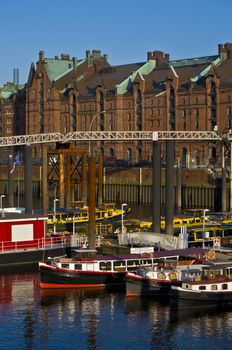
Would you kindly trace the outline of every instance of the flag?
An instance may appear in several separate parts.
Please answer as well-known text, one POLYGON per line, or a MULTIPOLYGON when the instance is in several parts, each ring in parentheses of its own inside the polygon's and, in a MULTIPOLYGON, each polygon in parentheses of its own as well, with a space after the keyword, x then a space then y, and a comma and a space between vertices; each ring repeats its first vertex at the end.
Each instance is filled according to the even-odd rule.
POLYGON ((12 174, 14 172, 15 168, 15 166, 20 164, 20 157, 19 152, 18 152, 15 158, 15 161, 14 161, 12 169, 11 168, 10 174, 12 174))

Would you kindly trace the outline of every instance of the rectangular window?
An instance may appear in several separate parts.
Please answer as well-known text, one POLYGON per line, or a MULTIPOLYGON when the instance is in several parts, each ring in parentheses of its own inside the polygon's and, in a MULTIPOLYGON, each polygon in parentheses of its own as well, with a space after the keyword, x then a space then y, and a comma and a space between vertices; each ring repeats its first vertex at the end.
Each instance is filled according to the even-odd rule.
POLYGON ((82 270, 82 265, 80 264, 75 264, 74 266, 75 270, 82 270))
POLYGON ((69 264, 66 264, 64 263, 60 266, 63 268, 69 269, 69 264))
POLYGON ((100 270, 107 271, 111 271, 111 262, 110 261, 108 262, 100 262, 99 266, 100 268, 100 270))
POLYGON ((199 290, 206 290, 206 286, 199 286, 199 290))
POLYGON ((218 286, 216 285, 212 285, 211 288, 211 290, 217 290, 218 288, 218 286))
POLYGON ((113 267, 115 271, 124 271, 126 270, 125 261, 114 261, 113 263, 113 267))

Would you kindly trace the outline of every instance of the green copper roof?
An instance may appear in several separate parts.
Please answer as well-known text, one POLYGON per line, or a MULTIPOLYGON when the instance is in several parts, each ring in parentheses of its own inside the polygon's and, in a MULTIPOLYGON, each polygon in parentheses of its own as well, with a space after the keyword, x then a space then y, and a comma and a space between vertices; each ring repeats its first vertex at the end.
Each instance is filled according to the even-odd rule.
MULTIPOLYGON (((50 81, 55 81, 62 77, 64 75, 73 70, 73 61, 71 60, 51 59, 47 59, 45 60, 46 64, 46 69, 50 81)), ((77 66, 83 62, 84 61, 76 61, 76 66, 77 66)))
POLYGON ((119 94, 123 94, 127 92, 131 87, 135 78, 137 75, 138 73, 141 77, 142 80, 144 75, 145 76, 149 74, 156 66, 156 61, 154 60, 150 60, 147 62, 137 70, 134 72, 126 79, 120 84, 116 85, 116 93, 119 94))
POLYGON ((186 59, 171 61, 170 61, 169 65, 175 67, 173 68, 180 67, 197 64, 205 64, 209 63, 209 64, 213 61, 215 61, 218 57, 218 55, 216 55, 212 56, 198 57, 186 59))
POLYGON ((171 67, 170 67, 175 77, 178 78, 178 75, 174 67, 171 65, 171 67))
POLYGON ((3 87, 0 88, 0 95, 3 99, 7 99, 15 93, 17 92, 17 90, 22 88, 22 85, 18 86, 14 85, 16 84, 10 83, 5 84, 3 87))
POLYGON ((201 72, 196 76, 192 78, 191 79, 192 82, 196 82, 203 77, 207 75, 211 68, 211 64, 212 64, 216 65, 220 63, 221 61, 220 57, 217 57, 214 61, 210 61, 212 62, 201 72))

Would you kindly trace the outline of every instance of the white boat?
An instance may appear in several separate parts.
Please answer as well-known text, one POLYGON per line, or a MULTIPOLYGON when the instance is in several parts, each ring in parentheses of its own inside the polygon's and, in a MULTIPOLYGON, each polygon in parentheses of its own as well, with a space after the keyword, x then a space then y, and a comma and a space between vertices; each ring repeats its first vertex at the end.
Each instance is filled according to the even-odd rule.
POLYGON ((173 268, 165 268, 157 266, 153 268, 141 268, 134 272, 127 272, 125 277, 126 287, 126 297, 137 296, 165 296, 170 294, 170 290, 173 285, 177 286, 181 285, 181 281, 187 278, 190 280, 200 276, 201 274, 202 265, 183 265, 179 266, 177 265, 173 268))
POLYGON ((170 292, 171 297, 183 299, 188 300, 192 300, 206 302, 214 301, 215 302, 220 302, 220 303, 232 301, 232 265, 217 265, 205 267, 202 268, 202 274, 200 278, 197 278, 191 281, 183 280, 180 286, 172 285, 170 292))

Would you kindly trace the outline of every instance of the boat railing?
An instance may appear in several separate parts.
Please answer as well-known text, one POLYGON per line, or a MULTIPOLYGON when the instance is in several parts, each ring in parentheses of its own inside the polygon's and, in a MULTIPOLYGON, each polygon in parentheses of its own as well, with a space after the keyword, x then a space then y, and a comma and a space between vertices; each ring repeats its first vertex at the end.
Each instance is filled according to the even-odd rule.
POLYGON ((4 241, 0 242, 0 252, 14 252, 32 250, 39 249, 60 248, 68 246, 69 244, 67 237, 63 236, 58 236, 56 237, 42 238, 31 240, 33 241, 22 241, 18 242, 4 241))

